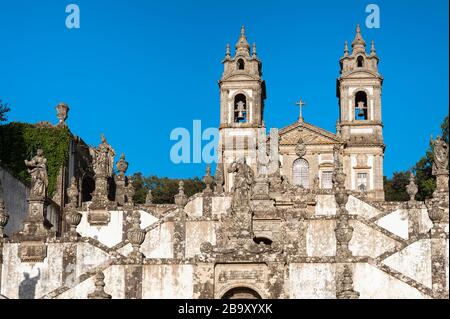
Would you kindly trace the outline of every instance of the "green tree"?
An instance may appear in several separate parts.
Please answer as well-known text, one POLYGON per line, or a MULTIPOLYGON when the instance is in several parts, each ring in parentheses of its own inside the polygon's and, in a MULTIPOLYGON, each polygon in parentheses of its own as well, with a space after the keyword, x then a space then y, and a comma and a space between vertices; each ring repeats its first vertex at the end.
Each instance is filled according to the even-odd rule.
MULTIPOLYGON (((413 167, 412 170, 416 176, 416 183, 418 186, 418 192, 415 199, 421 201, 431 197, 436 187, 436 178, 432 175, 433 153, 432 146, 429 146, 424 155, 413 167)), ((406 186, 409 182, 408 171, 403 172, 396 172, 391 179, 384 177, 385 199, 389 201, 405 201, 410 200, 405 191, 406 186)), ((441 125, 441 136, 448 144, 449 138, 449 125, 448 116, 446 116, 441 125)))
MULTIPOLYGON (((413 171, 415 172, 416 176, 416 182, 419 189, 416 199, 422 201, 426 199, 431 197, 436 187, 436 178, 432 174, 433 157, 433 153, 432 146, 429 146, 424 157, 419 160, 414 167, 413 171)), ((441 136, 448 145, 449 139, 449 129, 448 114, 444 119, 441 125, 441 136)))
POLYGON ((7 121, 6 113, 10 111, 10 109, 7 103, 3 103, 1 99, 0 100, 0 122, 7 121))
MULTIPOLYGON (((136 191, 133 199, 136 204, 144 204, 149 189, 152 189, 153 203, 158 204, 174 204, 174 196, 178 193, 179 181, 182 179, 173 179, 165 177, 160 177, 153 175, 145 178, 141 173, 135 173, 131 178, 136 191)), ((183 180, 184 184, 184 192, 189 197, 203 190, 205 186, 203 182, 197 177, 183 180)))
POLYGON ((406 186, 409 182, 409 172, 394 172, 392 179, 388 179, 384 176, 385 198, 386 201, 409 201, 409 196, 406 192, 406 186))

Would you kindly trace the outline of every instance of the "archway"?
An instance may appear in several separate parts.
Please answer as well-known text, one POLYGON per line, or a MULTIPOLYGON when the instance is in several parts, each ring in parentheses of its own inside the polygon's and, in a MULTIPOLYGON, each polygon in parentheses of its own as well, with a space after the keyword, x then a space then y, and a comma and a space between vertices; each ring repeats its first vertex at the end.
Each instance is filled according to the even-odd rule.
POLYGON ((250 288, 246 287, 237 287, 229 290, 223 295, 222 299, 262 299, 262 297, 254 290, 250 288))

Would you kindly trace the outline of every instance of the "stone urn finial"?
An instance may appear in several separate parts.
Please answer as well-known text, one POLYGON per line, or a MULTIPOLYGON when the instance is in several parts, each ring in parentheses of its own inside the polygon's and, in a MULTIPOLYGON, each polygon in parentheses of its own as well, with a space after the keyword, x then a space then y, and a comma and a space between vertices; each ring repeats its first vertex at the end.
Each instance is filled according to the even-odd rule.
POLYGON ((211 168, 209 164, 206 167, 206 172, 204 177, 203 178, 204 183, 206 184, 206 189, 205 187, 204 192, 205 194, 209 194, 212 192, 211 185, 213 184, 214 180, 212 176, 211 175, 211 168))
POLYGON ((76 179, 75 177, 72 177, 70 187, 66 190, 69 198, 69 202, 66 208, 66 214, 65 218, 68 225, 70 227, 69 232, 69 236, 73 239, 78 237, 78 232, 77 234, 76 229, 80 222, 81 222, 82 214, 77 211, 79 194, 76 179))
POLYGON ((66 121, 68 117, 68 113, 70 109, 68 105, 64 103, 60 103, 56 106, 57 116, 57 117, 59 121, 57 125, 58 126, 67 126, 66 121))
POLYGON ((415 182, 415 178, 413 173, 411 171, 410 174, 410 179, 409 183, 406 187, 406 191, 407 193, 410 197, 410 202, 415 201, 415 195, 416 195, 418 191, 418 187, 415 182))
POLYGON ((140 251, 140 247, 143 242, 144 242, 146 233, 145 231, 141 229, 140 224, 141 223, 140 218, 140 212, 138 211, 133 211, 132 216, 132 226, 128 231, 127 233, 127 237, 128 241, 132 244, 133 250, 133 251, 130 255, 130 256, 139 260, 141 260, 144 256, 140 251))
POLYGON ((120 160, 116 163, 116 167, 118 171, 120 176, 124 176, 128 168, 129 164, 125 159, 125 156, 123 152, 120 157, 120 160))
POLYGON ((5 205, 3 197, 3 189, 1 179, 0 182, 0 239, 4 237, 5 237, 4 231, 4 227, 5 227, 9 219, 9 215, 6 213, 5 209, 5 205))
POLYGON ((173 197, 175 197, 175 204, 179 207, 181 208, 185 206, 187 202, 187 197, 184 192, 184 183, 181 179, 179 182, 179 193, 173 197))
POLYGON ((113 297, 104 291, 105 283, 104 281, 105 277, 104 273, 100 270, 95 276, 95 291, 92 293, 88 295, 88 299, 110 299, 113 297))

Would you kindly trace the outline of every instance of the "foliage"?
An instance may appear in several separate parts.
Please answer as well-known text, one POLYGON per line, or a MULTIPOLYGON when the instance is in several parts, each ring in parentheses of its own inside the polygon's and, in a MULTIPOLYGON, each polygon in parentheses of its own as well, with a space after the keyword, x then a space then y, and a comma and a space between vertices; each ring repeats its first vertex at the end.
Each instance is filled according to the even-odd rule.
POLYGON ((384 176, 385 199, 387 201, 409 201, 409 196, 406 192, 406 186, 409 182, 409 172, 394 172, 392 179, 388 179, 384 176))
MULTIPOLYGON (((416 163, 412 169, 416 176, 416 183, 418 186, 418 192, 415 199, 421 201, 431 197, 436 187, 436 178, 432 175, 433 155, 432 147, 429 146, 424 156, 416 163)), ((407 171, 405 172, 396 172, 391 180, 384 177, 385 197, 387 201, 398 201, 407 200, 410 198, 405 196, 406 192, 404 187, 409 183, 407 183, 402 187, 404 182, 403 178, 406 173, 407 176, 407 171)), ((441 125, 441 136, 448 145, 449 139, 449 127, 448 116, 446 116, 441 125)))
POLYGON ((6 113, 10 111, 10 109, 7 103, 3 103, 1 99, 0 100, 0 122, 7 121, 6 114, 6 113))
MULTIPOLYGON (((153 203, 158 204, 174 204, 174 197, 178 192, 178 186, 180 179, 173 179, 165 177, 158 177, 153 175, 145 178, 141 173, 135 173, 131 178, 134 187, 136 192, 133 199, 135 203, 142 204, 144 203, 149 189, 152 189, 153 203)), ((205 187, 204 183, 197 177, 189 179, 183 179, 184 183, 184 192, 189 197, 197 193, 202 191, 205 187)))
POLYGON ((40 148, 44 150, 44 155, 47 159, 47 167, 49 183, 48 194, 50 197, 55 193, 57 178, 61 168, 68 158, 69 154, 69 147, 71 138, 71 134, 67 128, 63 127, 40 127, 30 124, 15 122, 0 126, 0 161, 2 166, 23 182, 29 183, 30 176, 24 163, 24 159, 30 159, 36 154, 36 150, 40 148))

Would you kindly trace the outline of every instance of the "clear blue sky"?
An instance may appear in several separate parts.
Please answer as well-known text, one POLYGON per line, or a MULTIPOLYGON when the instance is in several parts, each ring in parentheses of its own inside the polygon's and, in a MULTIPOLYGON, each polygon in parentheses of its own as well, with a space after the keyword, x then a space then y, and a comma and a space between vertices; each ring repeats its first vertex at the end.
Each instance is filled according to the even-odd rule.
POLYGON ((360 1, 356 0, 322 1, 199 1, 77 0, 67 1, 45 0, 0 0, 0 98, 12 105, 8 120, 34 123, 43 120, 56 121, 54 107, 62 100, 71 106, 68 123, 72 131, 90 144, 98 145, 102 131, 118 153, 124 152, 130 164, 129 173, 140 171, 146 174, 174 177, 203 176, 204 164, 173 164, 168 154, 174 142, 168 140, 171 129, 178 127, 192 128, 193 119, 201 119, 203 128, 217 127, 219 122, 219 94, 217 82, 221 75, 226 42, 235 45, 241 25, 245 24, 249 42, 256 42, 267 86, 267 96, 265 117, 267 127, 282 127, 295 121, 299 112, 294 102, 301 97, 308 102, 303 114, 307 121, 334 132, 338 109, 335 87, 344 41, 353 39, 356 24, 361 22, 363 36, 368 44, 373 38, 380 60, 380 70, 385 79, 382 98, 385 141, 387 145, 385 159, 385 175, 408 168, 424 154, 431 134, 437 134, 442 120, 448 112, 449 98, 448 0, 412 1, 360 1), (79 4, 81 12, 81 28, 69 30, 65 26, 65 7, 71 3, 79 4), (377 4, 381 11, 381 29, 368 29, 363 25, 366 18, 365 7, 371 3, 377 4))

